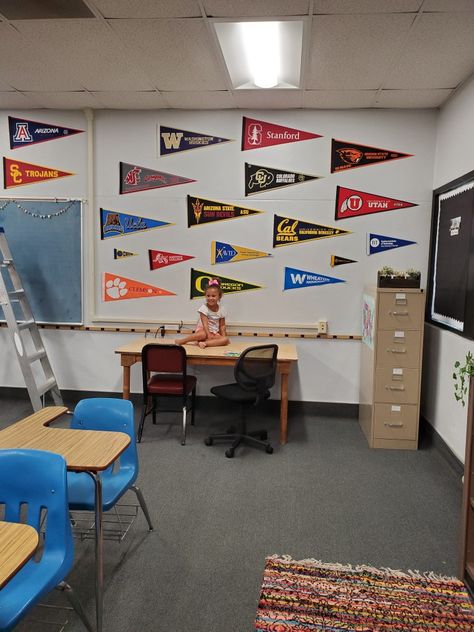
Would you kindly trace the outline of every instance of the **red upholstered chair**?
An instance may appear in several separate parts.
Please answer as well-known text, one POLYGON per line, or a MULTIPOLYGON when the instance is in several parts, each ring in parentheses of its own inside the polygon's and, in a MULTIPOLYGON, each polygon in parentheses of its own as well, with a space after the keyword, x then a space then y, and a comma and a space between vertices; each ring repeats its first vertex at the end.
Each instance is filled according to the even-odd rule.
POLYGON ((143 401, 143 408, 138 430, 137 442, 141 442, 145 418, 151 411, 153 423, 156 423, 157 398, 162 397, 179 397, 182 401, 182 437, 181 444, 185 446, 186 432, 186 420, 189 396, 191 396, 191 424, 194 426, 196 386, 196 377, 187 375, 186 351, 183 346, 172 344, 149 344, 144 346, 142 353, 143 401))

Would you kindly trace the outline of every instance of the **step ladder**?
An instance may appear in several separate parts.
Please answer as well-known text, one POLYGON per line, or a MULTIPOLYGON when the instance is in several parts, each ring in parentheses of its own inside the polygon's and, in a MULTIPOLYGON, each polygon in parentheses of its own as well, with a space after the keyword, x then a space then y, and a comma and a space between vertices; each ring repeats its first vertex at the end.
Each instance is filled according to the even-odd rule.
POLYGON ((9 332, 12 338, 19 363, 33 408, 35 412, 43 408, 46 396, 50 395, 55 405, 63 405, 63 400, 43 344, 38 326, 35 320, 19 275, 15 268, 4 230, 0 227, 0 307, 3 311, 9 332), (13 305, 17 305, 16 313, 13 305))

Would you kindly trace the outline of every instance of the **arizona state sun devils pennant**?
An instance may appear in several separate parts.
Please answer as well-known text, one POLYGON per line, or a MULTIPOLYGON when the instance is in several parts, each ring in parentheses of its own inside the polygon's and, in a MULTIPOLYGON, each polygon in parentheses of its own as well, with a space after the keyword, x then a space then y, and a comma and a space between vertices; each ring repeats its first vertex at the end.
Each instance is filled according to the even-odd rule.
POLYGON ((68 137, 80 133, 84 131, 60 126, 49 123, 43 123, 26 119, 13 118, 9 116, 8 119, 10 144, 10 148, 14 149, 51 140, 68 137))
POLYGON ((188 227, 200 225, 207 223, 220 221, 242 217, 247 217, 253 215, 262 213, 263 211, 233 205, 229 203, 210 200, 199 197, 193 197, 188 194, 187 199, 188 227))
POLYGON ((246 291, 251 290, 262 289, 262 286, 252 284, 242 281, 221 276, 221 275, 216 276, 214 273, 209 273, 191 268, 191 287, 190 298, 192 299, 204 296, 205 292, 204 288, 205 288, 209 280, 216 278, 220 281, 220 286, 224 294, 246 291))
POLYGON ((167 155, 184 151, 206 147, 231 141, 232 139, 223 138, 165 126, 160 126, 159 138, 160 142, 160 155, 167 155))
POLYGON ((153 189, 172 186, 194 182, 195 180, 176 175, 171 174, 164 172, 156 171, 149 168, 139 166, 127 163, 120 162, 120 194, 124 194, 153 189))
POLYGON ((319 176, 316 176, 286 171, 269 167, 266 167, 245 163, 245 196, 248 196, 278 188, 290 186, 313 180, 319 179, 319 176))
POLYGON ((331 255, 330 263, 331 267, 333 267, 346 264, 355 263, 358 261, 354 260, 335 255, 331 255))
POLYGON ((331 173, 354 168, 361 167, 403 158, 412 157, 413 155, 375 147, 355 144, 350 142, 332 139, 331 160, 331 173))
POLYGON ((273 247, 277 247, 291 245, 305 241, 340 236, 351 233, 351 232, 334 227, 316 224, 305 221, 292 218, 274 215, 273 247))
POLYGON ((243 151, 282 144, 297 142, 321 137, 321 135, 312 133, 251 118, 243 117, 242 138, 242 144, 241 148, 243 151))
POLYGON ((253 249, 218 241, 213 241, 211 247, 211 264, 217 264, 241 261, 251 259, 262 258, 272 256, 270 253, 268 253, 253 249))
POLYGON ((417 204, 379 195, 338 186, 336 194, 335 220, 343 219, 381 212, 406 208, 417 206, 417 204))

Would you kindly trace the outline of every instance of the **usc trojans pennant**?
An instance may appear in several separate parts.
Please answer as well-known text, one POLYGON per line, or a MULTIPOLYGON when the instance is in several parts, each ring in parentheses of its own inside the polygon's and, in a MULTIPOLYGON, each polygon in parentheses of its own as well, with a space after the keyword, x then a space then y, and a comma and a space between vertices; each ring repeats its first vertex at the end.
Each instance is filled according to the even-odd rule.
POLYGON ((242 151, 277 145, 302 141, 321 137, 321 135, 263 121, 246 117, 243 117, 242 138, 242 151))
POLYGON ((120 275, 105 272, 103 276, 102 297, 104 302, 141 298, 163 296, 175 296, 175 293, 138 281, 124 277, 120 275))
POLYGON ((4 177, 4 188, 6 189, 59 178, 75 175, 74 173, 59 170, 54 168, 36 165, 3 157, 4 177))

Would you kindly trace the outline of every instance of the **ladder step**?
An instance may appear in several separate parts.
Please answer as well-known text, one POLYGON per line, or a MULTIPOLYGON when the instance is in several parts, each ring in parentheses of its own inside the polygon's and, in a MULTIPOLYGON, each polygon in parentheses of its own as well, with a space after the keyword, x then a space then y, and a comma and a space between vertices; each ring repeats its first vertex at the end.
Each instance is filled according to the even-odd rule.
POLYGON ((52 388, 57 385, 56 381, 54 377, 48 379, 42 386, 38 387, 38 392, 40 396, 47 392, 48 391, 52 388))
POLYGON ((35 325, 35 323, 34 319, 30 319, 32 320, 29 320, 17 323, 18 329, 21 330, 30 328, 33 325, 35 325))
POLYGON ((23 296, 25 293, 24 289, 22 288, 17 290, 9 292, 8 291, 8 295, 13 299, 23 296))
POLYGON ((33 353, 32 354, 27 356, 27 360, 31 363, 40 359, 46 357, 46 352, 44 348, 42 348, 33 353))
POLYGON ((14 264, 12 259, 3 259, 2 261, 2 265, 6 266, 14 264))

